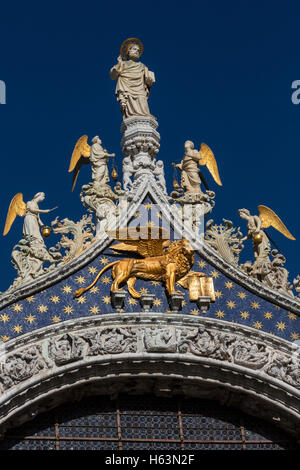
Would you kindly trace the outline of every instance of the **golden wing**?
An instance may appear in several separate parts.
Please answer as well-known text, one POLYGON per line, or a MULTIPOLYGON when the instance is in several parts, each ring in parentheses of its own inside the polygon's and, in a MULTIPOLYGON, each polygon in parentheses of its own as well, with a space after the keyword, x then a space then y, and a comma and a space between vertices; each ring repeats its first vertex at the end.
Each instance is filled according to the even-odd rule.
POLYGON ((109 236, 117 240, 121 240, 122 242, 112 246, 112 250, 123 251, 129 251, 138 253, 144 257, 152 257, 164 255, 164 249, 170 243, 168 230, 158 227, 150 227, 146 226, 144 227, 132 227, 120 229, 113 231, 107 232, 109 236))
POLYGON ((218 185, 222 186, 222 182, 221 182, 218 170, 217 162, 216 161, 213 153, 209 146, 202 142, 201 146, 200 151, 199 151, 201 159, 199 162, 200 165, 206 165, 213 178, 218 185))
POLYGON ((262 227, 265 228, 272 226, 288 238, 292 240, 296 240, 295 239, 278 216, 276 215, 274 211, 267 207, 263 205, 259 205, 258 208, 259 212, 259 216, 262 222, 262 227))
POLYGON ((25 216, 26 212, 26 204, 23 200, 23 194, 21 193, 17 193, 13 198, 10 203, 6 219, 3 235, 5 236, 9 231, 17 215, 21 216, 25 216))
POLYGON ((91 151, 91 146, 87 143, 88 135, 84 135, 79 138, 75 146, 72 154, 68 172, 72 172, 74 170, 72 185, 72 191, 74 190, 80 169, 83 163, 89 163, 85 160, 90 157, 91 151))

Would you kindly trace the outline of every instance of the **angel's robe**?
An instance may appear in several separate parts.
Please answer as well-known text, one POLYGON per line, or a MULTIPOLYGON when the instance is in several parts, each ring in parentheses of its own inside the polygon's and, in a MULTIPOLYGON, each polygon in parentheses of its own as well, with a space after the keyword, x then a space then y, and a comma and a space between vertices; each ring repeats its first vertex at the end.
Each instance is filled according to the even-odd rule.
POLYGON ((118 79, 115 93, 118 101, 119 101, 123 117, 126 118, 136 115, 150 115, 150 113, 147 100, 149 95, 151 86, 155 81, 154 73, 150 71, 145 65, 140 62, 136 62, 132 60, 127 60, 113 66, 110 72, 111 79, 118 79))
POLYGON ((95 142, 92 146, 91 154, 89 159, 91 164, 92 172, 92 180, 102 184, 109 182, 109 177, 107 164, 108 160, 106 151, 102 147, 99 143, 95 142))
POLYGON ((181 164, 182 178, 182 187, 185 187, 188 192, 193 192, 200 193, 201 191, 200 187, 201 181, 199 174, 198 163, 200 159, 199 153, 194 150, 190 150, 185 154, 181 164))
POLYGON ((26 205, 27 207, 26 213, 24 218, 23 229, 23 233, 24 237, 29 236, 33 237, 37 240, 44 246, 44 241, 41 234, 40 229, 41 222, 39 216, 37 203, 33 200, 34 201, 28 201, 26 205))

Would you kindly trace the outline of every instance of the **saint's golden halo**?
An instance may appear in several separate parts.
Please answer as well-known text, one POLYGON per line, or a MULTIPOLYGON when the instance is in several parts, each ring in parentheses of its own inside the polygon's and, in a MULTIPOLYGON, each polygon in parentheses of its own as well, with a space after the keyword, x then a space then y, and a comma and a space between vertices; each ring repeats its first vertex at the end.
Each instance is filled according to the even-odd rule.
POLYGON ((120 54, 123 60, 127 60, 127 56, 129 47, 133 44, 137 44, 139 46, 140 50, 139 57, 142 55, 143 49, 143 45, 142 41, 136 38, 127 38, 122 44, 120 48, 120 54))

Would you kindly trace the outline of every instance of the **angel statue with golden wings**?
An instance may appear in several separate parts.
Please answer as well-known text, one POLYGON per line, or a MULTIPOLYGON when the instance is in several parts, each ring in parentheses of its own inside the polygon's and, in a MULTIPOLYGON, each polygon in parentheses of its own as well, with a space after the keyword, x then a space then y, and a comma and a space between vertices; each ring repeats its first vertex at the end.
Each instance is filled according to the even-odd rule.
POLYGON ((7 215, 3 236, 8 233, 17 215, 24 217, 23 230, 23 238, 13 247, 12 254, 12 261, 19 274, 8 291, 15 288, 32 281, 39 276, 52 269, 56 263, 62 256, 56 248, 50 248, 47 250, 43 237, 48 237, 51 232, 51 228, 44 226, 39 214, 45 214, 57 209, 39 209, 39 204, 45 199, 45 195, 42 191, 34 196, 32 200, 25 203, 23 199, 23 194, 19 193, 15 195, 10 204, 7 215), (46 262, 50 263, 49 268, 43 268, 46 262))
POLYGON ((32 237, 37 240, 44 246, 44 241, 41 234, 40 227, 44 226, 43 222, 41 221, 40 214, 44 213, 48 213, 56 209, 57 207, 50 209, 39 209, 39 203, 45 200, 45 195, 42 191, 34 195, 32 200, 25 203, 23 200, 23 194, 19 193, 15 195, 10 204, 8 211, 4 230, 3 235, 5 236, 9 231, 17 215, 24 217, 23 230, 23 237, 32 237))
POLYGON ((102 146, 102 142, 98 135, 92 139, 92 145, 90 146, 87 141, 89 136, 84 135, 78 139, 73 151, 68 172, 74 172, 73 175, 72 191, 73 191, 82 165, 90 162, 92 170, 92 178, 93 182, 101 186, 109 182, 109 176, 107 164, 110 157, 115 157, 115 153, 109 154, 102 146))
POLYGON ((200 187, 201 183, 200 171, 197 164, 207 166, 216 183, 221 186, 222 184, 220 178, 216 161, 212 150, 203 142, 199 151, 194 148, 194 142, 187 140, 184 145, 185 152, 184 157, 180 164, 173 164, 173 166, 181 171, 181 186, 186 189, 186 193, 198 193, 203 194, 200 187))
POLYGON ((247 225, 248 231, 247 235, 240 240, 242 243, 248 239, 252 239, 252 246, 255 260, 252 266, 249 261, 240 267, 247 271, 249 275, 262 281, 269 273, 270 269, 272 269, 272 265, 269 256, 271 253, 271 244, 268 236, 264 229, 271 226, 276 229, 289 239, 294 240, 295 239, 275 212, 266 206, 262 205, 258 206, 259 215, 251 215, 248 209, 240 209, 238 212, 241 218, 247 221, 247 225))

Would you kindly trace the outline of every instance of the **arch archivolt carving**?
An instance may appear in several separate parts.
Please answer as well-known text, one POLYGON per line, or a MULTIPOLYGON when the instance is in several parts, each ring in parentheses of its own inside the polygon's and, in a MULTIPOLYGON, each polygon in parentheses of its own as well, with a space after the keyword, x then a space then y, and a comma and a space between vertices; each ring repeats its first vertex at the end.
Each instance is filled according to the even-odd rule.
POLYGON ((77 399, 90 394, 108 394, 113 397, 120 392, 137 393, 152 393, 171 396, 178 395, 213 398, 224 404, 236 406, 249 413, 274 421, 284 429, 295 435, 300 422, 300 347, 274 336, 232 323, 201 317, 193 317, 176 314, 154 313, 127 314, 123 313, 83 318, 44 328, 11 341, 1 346, 0 355, 1 370, 0 377, 0 429, 3 435, 7 429, 32 418, 43 410, 56 406, 66 400, 77 399))

